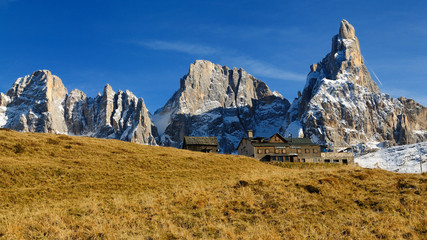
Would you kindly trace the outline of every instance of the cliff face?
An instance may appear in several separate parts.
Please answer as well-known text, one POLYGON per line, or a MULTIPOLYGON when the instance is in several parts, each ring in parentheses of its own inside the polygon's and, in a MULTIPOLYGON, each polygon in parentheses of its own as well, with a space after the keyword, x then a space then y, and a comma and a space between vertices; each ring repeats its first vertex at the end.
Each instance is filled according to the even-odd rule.
POLYGON ((255 134, 260 136, 271 135, 279 129, 284 119, 284 115, 289 107, 289 102, 279 94, 271 91, 266 84, 250 75, 242 69, 231 69, 225 66, 216 65, 208 61, 198 60, 190 66, 188 74, 181 79, 180 88, 169 100, 164 107, 155 112, 153 119, 160 132, 163 144, 170 146, 179 147, 182 143, 183 137, 187 135, 194 136, 217 136, 222 152, 234 152, 241 138, 246 136, 246 130, 251 129, 255 130, 255 134))
POLYGON ((427 140, 426 126, 427 120, 427 111, 425 107, 410 99, 401 98, 395 99, 386 94, 381 93, 378 87, 371 77, 364 63, 360 50, 359 42, 355 34, 354 28, 347 21, 343 20, 340 27, 339 34, 333 37, 331 52, 319 63, 311 66, 303 92, 293 103, 286 116, 285 122, 281 130, 283 134, 295 133, 295 126, 300 126, 297 130, 318 143, 331 143, 335 145, 354 145, 363 143, 389 145, 414 143, 427 140))
POLYGON ((91 136, 105 138, 112 138, 147 144, 157 144, 158 137, 156 129, 152 123, 143 100, 137 98, 129 91, 115 93, 108 84, 104 89, 103 95, 93 98, 88 98, 81 90, 74 90, 69 93, 62 83, 61 79, 47 71, 43 70, 18 79, 6 95, 0 94, 0 127, 5 127, 21 131, 41 132, 67 134, 91 136))
POLYGON ((67 96, 67 90, 58 77, 53 75, 48 71, 37 71, 32 74, 16 80, 12 87, 8 90, 6 95, 2 95, 1 105, 3 106, 3 112, 0 116, 4 116, 0 121, 6 127, 22 131, 57 133, 67 134, 66 124, 63 117, 64 113, 64 102, 67 96))
POLYGON ((151 121, 148 111, 142 98, 137 98, 129 90, 114 92, 111 86, 107 84, 104 88, 103 94, 94 98, 87 98, 85 94, 78 90, 71 91, 65 103, 67 125, 70 133, 77 135, 87 135, 102 138, 111 138, 140 143, 154 145, 158 144, 158 137, 157 130, 151 121))

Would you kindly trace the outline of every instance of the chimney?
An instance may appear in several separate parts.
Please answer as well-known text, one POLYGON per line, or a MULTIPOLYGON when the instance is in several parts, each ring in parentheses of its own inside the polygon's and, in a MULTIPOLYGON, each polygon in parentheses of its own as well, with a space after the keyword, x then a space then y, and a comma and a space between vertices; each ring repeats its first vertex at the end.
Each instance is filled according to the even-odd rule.
POLYGON ((253 130, 247 130, 247 134, 249 139, 253 138, 253 130))

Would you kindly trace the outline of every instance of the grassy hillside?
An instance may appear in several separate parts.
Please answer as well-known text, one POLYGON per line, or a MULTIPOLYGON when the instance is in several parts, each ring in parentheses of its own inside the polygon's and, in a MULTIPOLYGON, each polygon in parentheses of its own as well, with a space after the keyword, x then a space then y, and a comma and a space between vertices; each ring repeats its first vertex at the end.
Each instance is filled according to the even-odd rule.
POLYGON ((140 145, 118 141, 58 135, 23 133, 0 130, 0 239, 216 239, 427 239, 427 175, 398 174, 379 170, 370 170, 349 166, 304 164, 275 166, 259 162, 253 159, 238 156, 196 153, 178 149, 140 145))

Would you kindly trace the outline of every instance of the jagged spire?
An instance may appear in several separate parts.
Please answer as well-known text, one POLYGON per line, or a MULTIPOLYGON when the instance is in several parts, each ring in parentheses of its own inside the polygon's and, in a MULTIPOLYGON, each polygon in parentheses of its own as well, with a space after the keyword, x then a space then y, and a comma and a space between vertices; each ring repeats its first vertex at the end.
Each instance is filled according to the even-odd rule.
POLYGON ((361 86, 365 86, 369 92, 380 92, 380 91, 377 85, 372 79, 364 63, 360 49, 359 41, 355 34, 355 29, 349 22, 344 19, 340 23, 339 33, 332 38, 332 46, 331 51, 320 63, 311 66, 311 70, 310 73, 315 72, 322 72, 326 78, 334 80, 343 79, 350 81, 361 86))
POLYGON ((354 27, 346 20, 344 18, 341 22, 339 32, 339 36, 343 38, 344 39, 351 39, 355 38, 355 31, 354 27))

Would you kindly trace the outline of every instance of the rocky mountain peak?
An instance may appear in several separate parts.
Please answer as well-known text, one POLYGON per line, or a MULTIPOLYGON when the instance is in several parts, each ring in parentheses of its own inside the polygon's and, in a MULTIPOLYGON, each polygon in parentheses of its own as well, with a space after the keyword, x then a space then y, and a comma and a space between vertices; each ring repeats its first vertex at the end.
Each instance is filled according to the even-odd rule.
POLYGON ((272 95, 272 93, 265 84, 243 70, 235 68, 231 69, 226 66, 222 66, 205 60, 198 60, 190 65, 189 72, 181 80, 180 88, 178 92, 180 100, 176 102, 181 105, 180 112, 192 115, 218 108, 224 108, 235 107, 238 105, 252 105, 251 99, 256 99, 264 97, 268 95, 272 95))
POLYGON ((188 74, 181 79, 180 88, 166 104, 163 108, 156 111, 153 118, 165 145, 179 147, 184 136, 218 136, 221 150, 229 153, 234 151, 240 139, 245 136, 246 129, 252 129, 261 136, 269 135, 273 132, 277 132, 284 118, 284 115, 290 103, 279 94, 274 94, 265 83, 257 79, 241 68, 231 68, 223 66, 204 60, 198 60, 191 64, 188 74))
POLYGON ((137 99, 129 90, 114 92, 109 84, 104 87, 103 94, 93 98, 87 97, 82 91, 75 89, 68 93, 60 78, 52 74, 47 70, 37 70, 33 74, 17 79, 6 95, 0 92, 0 127, 5 127, 21 131, 57 133, 90 136, 105 138, 114 138, 127 141, 156 145, 159 143, 156 127, 152 124, 148 111, 142 99, 137 99))
POLYGON ((336 146, 351 145, 357 145, 360 150, 364 142, 372 145, 381 144, 382 146, 398 144, 404 144, 418 142, 427 139, 426 123, 427 109, 413 100, 409 101, 403 98, 395 99, 386 94, 381 93, 377 85, 372 79, 364 63, 360 48, 359 41, 355 34, 354 27, 344 19, 340 26, 339 33, 332 38, 332 49, 321 62, 311 65, 306 84, 302 93, 292 104, 282 128, 282 134, 291 133, 295 134, 303 132, 306 137, 310 137, 315 142, 332 144, 336 146))
POLYGON ((344 18, 341 22, 340 28, 339 31, 339 36, 344 39, 351 39, 355 38, 355 31, 354 27, 346 20, 344 18))
POLYGON ((68 92, 59 77, 52 75, 50 71, 46 70, 39 70, 29 75, 17 79, 13 85, 7 92, 7 104, 3 105, 8 109, 2 114, 5 126, 17 130, 28 131, 35 131, 57 133, 67 133, 67 130, 64 119, 64 102, 67 96, 68 92))
POLYGON ((331 51, 319 64, 311 66, 311 72, 317 72, 320 74, 315 74, 316 79, 318 77, 334 80, 342 80, 349 81, 360 86, 365 87, 368 92, 380 92, 379 88, 372 78, 364 63, 360 48, 359 41, 355 33, 354 27, 346 20, 342 20, 340 26, 339 33, 332 38, 332 44, 331 51))
POLYGON ((68 93, 60 78, 56 76, 51 74, 50 70, 37 70, 33 74, 17 79, 11 88, 7 91, 7 95, 12 99, 18 97, 26 91, 37 93, 38 98, 47 98, 52 99, 61 98, 68 93))
POLYGON ((114 92, 112 86, 107 83, 104 87, 103 91, 103 95, 108 95, 114 92))

